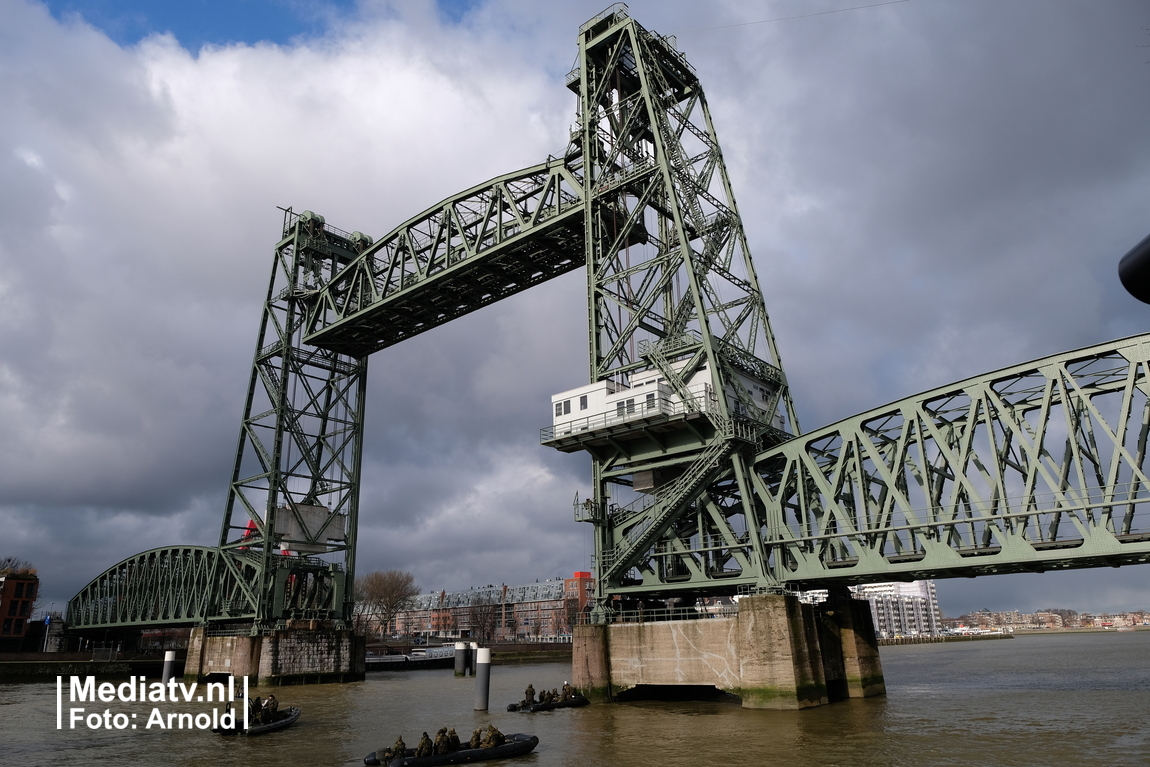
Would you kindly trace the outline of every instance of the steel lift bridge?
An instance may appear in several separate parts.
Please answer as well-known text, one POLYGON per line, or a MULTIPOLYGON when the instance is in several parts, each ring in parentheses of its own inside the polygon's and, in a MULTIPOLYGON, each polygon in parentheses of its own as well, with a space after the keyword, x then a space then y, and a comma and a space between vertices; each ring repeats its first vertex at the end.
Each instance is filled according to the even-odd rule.
POLYGON ((74 628, 235 623, 261 629, 304 618, 343 626, 351 618, 367 361, 371 354, 564 273, 586 268, 589 317, 589 384, 553 398, 554 424, 542 432, 543 445, 592 456, 593 495, 576 505, 576 517, 595 526, 596 617, 609 621, 616 600, 763 592, 883 581, 958 577, 1143 563, 1150 559, 1150 482, 1145 465, 1150 413, 1150 336, 1139 336, 1034 361, 940 388, 801 434, 701 81, 670 38, 645 30, 619 4, 579 28, 577 64, 565 83, 578 97, 578 125, 561 157, 473 186, 408 220, 379 240, 336 229, 311 212, 287 213, 274 259, 218 547, 179 546, 143 552, 108 569, 71 600, 68 619, 74 628))

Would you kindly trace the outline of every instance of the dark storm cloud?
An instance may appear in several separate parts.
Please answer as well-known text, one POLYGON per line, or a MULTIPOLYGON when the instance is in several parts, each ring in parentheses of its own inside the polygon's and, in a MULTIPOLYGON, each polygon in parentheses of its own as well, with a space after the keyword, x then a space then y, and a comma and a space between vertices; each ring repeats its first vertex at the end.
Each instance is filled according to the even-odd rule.
MULTIPOLYGON (((281 205, 320 212, 335 226, 377 236, 445 196, 563 150, 576 101, 561 83, 575 55, 575 29, 603 7, 596 3, 488 2, 446 19, 430 4, 364 4, 321 36, 288 45, 235 45, 188 52, 164 36, 124 49, 77 20, 62 24, 25 0, 0 0, 0 233, 0 460, 0 521, 16 554, 35 561, 57 601, 118 560, 154 545, 215 542, 281 205)), ((794 14, 794 3, 630 3, 642 24, 677 38, 705 85, 795 397, 807 429, 955 379, 1145 328, 1147 313, 1115 285, 1116 259, 1150 229, 1144 203, 1150 193, 1150 66, 1145 64, 1150 14, 1142 3, 1013 2, 915 3, 718 30, 704 29, 794 14)), ((587 566, 589 527, 572 521, 570 499, 587 488, 587 459, 541 449, 537 429, 549 422, 549 395, 587 381, 584 276, 578 272, 374 356, 370 365, 359 568, 410 568, 425 589, 530 581, 587 566)), ((1067 607, 1140 606, 1146 575, 1132 569, 941 583, 944 610, 1035 608, 1059 593, 1067 607)), ((811 2, 804 13, 838 7, 811 2)))

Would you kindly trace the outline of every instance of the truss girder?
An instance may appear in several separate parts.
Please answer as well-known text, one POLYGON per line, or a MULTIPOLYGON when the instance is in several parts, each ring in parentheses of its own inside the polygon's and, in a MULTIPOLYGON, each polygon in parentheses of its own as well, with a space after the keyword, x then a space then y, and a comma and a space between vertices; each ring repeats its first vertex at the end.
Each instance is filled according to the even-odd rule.
POLYGON ((799 585, 872 582, 1121 565, 1150 561, 1150 496, 1145 458, 1150 421, 1150 336, 1139 336, 1058 355, 959 382, 864 413, 758 454, 754 486, 768 517, 761 531, 776 582, 799 585))
POLYGON ((308 308, 306 343, 359 357, 399 342, 583 265, 583 196, 579 155, 568 156, 496 178, 444 201, 409 220, 366 249, 318 289, 308 308))
POLYGON ((250 622, 257 616, 253 606, 262 601, 279 604, 284 618, 316 619, 331 618, 334 597, 343 592, 341 573, 329 563, 312 558, 280 556, 271 563, 272 578, 261 584, 262 569, 259 553, 251 549, 222 553, 218 547, 176 546, 148 550, 124 560, 97 576, 70 600, 67 609, 68 627, 79 630, 126 627, 199 625, 209 621, 250 622))
POLYGON ((135 555, 113 566, 85 586, 68 604, 67 623, 73 629, 107 628, 125 625, 193 625, 207 619, 212 609, 211 600, 219 585, 219 551, 215 547, 193 546, 178 546, 150 550, 135 555))

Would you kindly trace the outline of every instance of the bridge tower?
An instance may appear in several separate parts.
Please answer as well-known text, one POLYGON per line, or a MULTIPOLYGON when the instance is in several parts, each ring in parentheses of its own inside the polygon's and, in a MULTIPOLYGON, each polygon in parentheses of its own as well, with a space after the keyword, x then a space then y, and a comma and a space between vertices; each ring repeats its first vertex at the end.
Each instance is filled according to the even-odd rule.
POLYGON ((585 450, 592 456, 594 495, 576 507, 576 517, 594 525, 597 580, 596 619, 607 619, 619 597, 642 598, 720 594, 773 585, 758 531, 766 524, 748 483, 755 453, 785 441, 799 430, 794 408, 704 92, 695 71, 675 47, 675 40, 646 30, 616 5, 580 28, 578 66, 567 76, 568 87, 579 95, 580 128, 568 153, 582 153, 588 293, 590 384, 555 396, 553 427, 543 430, 542 443, 567 452, 585 450))
POLYGON ((838 697, 879 693, 883 689, 869 616, 845 601, 837 612, 849 617, 844 645, 842 628, 820 633, 811 609, 782 594, 762 533, 768 526, 765 507, 751 488, 756 454, 790 440, 800 428, 701 81, 671 39, 646 30, 617 5, 580 27, 578 64, 566 81, 579 97, 579 128, 568 154, 581 154, 588 295, 590 384, 553 396, 553 425, 542 434, 542 443, 567 452, 586 450, 592 458, 593 496, 575 507, 576 519, 594 524, 596 593, 592 624, 576 629, 575 683, 593 695, 610 696, 615 685, 710 683, 740 692, 745 706, 790 708, 826 703, 829 676, 841 681, 838 697), (649 600, 734 595, 741 590, 749 596, 733 643, 729 626, 696 621, 662 622, 636 632, 634 624, 614 624, 615 612, 649 608, 649 600), (721 679, 697 671, 707 657, 727 657, 737 666, 763 668, 721 679), (615 673, 620 666, 653 670, 628 676, 615 673), (861 671, 858 647, 846 650, 858 634, 864 639, 861 671))
POLYGON ((220 566, 236 585, 214 608, 219 620, 252 622, 267 628, 294 620, 321 621, 343 629, 351 618, 364 404, 368 359, 304 345, 306 303, 316 292, 316 286, 354 259, 372 241, 365 234, 350 234, 325 226, 322 217, 308 211, 298 217, 286 210, 283 238, 277 243, 250 379, 219 543, 220 566))

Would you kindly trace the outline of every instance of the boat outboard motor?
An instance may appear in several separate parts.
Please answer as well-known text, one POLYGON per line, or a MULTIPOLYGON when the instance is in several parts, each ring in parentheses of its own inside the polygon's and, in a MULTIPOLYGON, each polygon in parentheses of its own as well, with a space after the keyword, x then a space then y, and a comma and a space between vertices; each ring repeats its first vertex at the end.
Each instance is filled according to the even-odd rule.
POLYGON ((1121 258, 1118 269, 1120 279, 1124 287, 1132 296, 1145 303, 1150 303, 1150 234, 1121 258))

